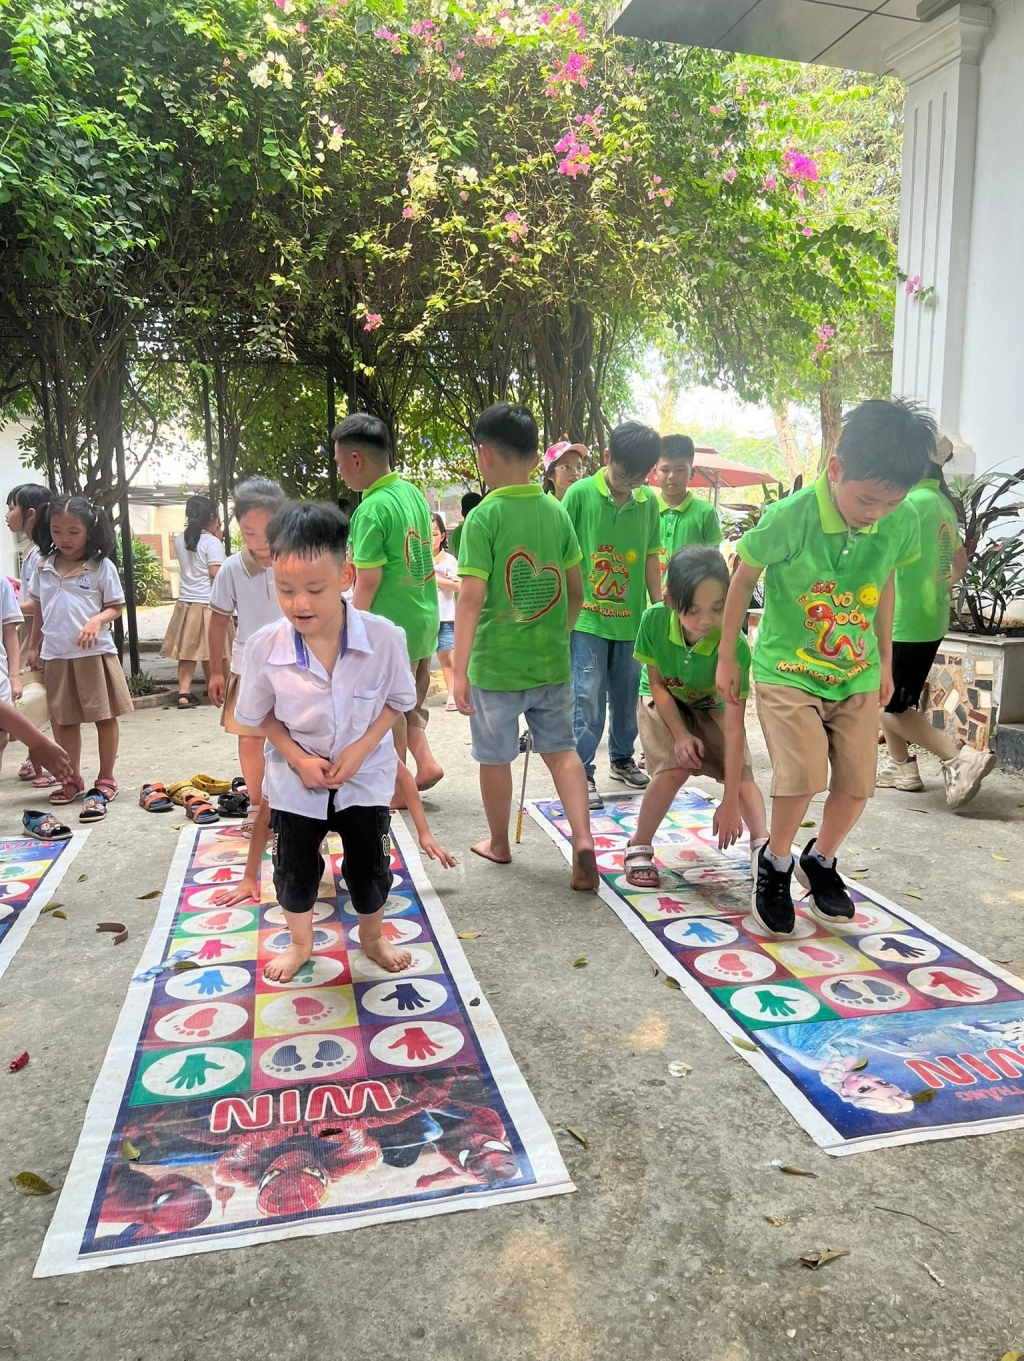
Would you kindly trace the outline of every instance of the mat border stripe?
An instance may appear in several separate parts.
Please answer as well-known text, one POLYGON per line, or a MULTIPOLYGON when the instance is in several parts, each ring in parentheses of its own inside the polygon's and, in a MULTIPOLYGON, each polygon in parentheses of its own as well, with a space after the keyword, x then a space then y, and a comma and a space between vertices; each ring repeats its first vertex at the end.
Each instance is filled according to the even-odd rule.
MULTIPOLYGON (((62 849, 59 855, 49 866, 39 884, 0 943, 0 978, 4 974, 33 926, 38 919, 42 909, 57 890, 90 834, 90 829, 73 833, 69 839, 61 843, 62 849)), ((30 838, 9 837, 4 840, 25 840, 34 846, 42 843, 36 839, 30 838)))

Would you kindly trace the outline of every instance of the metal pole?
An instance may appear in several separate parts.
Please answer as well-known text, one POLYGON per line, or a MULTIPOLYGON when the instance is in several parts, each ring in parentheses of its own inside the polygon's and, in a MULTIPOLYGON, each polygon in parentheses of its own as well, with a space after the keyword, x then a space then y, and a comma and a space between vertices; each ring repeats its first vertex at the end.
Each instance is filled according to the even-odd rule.
POLYGON ((521 843, 526 794, 528 768, 532 746, 532 732, 528 728, 524 762, 520 802, 517 819, 515 841, 516 846, 521 843))
POLYGON ((122 565, 124 580, 131 675, 136 677, 141 671, 140 663, 134 568, 132 556, 132 542, 123 432, 123 424, 119 418, 116 433, 116 453, 118 482, 121 493, 119 501, 119 525, 121 537, 122 565))

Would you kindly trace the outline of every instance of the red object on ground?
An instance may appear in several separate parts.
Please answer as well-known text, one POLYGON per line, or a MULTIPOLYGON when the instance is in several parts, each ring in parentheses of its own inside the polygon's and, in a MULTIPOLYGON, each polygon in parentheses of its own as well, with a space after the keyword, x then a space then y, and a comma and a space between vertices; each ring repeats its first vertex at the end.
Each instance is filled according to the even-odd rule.
POLYGON ((11 1060, 9 1067, 9 1071, 13 1073, 19 1071, 27 1065, 30 1059, 29 1053, 25 1051, 11 1060))

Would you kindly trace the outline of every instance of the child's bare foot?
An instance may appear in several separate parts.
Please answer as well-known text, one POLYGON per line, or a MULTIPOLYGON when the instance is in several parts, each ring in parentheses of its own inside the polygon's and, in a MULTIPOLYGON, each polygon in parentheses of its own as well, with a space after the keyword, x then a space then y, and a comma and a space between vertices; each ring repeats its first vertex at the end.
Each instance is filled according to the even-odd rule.
POLYGON ((408 968, 412 961, 412 956, 408 950, 397 948, 389 942, 382 933, 369 939, 364 939, 360 929, 360 945, 367 957, 389 972, 396 973, 408 968))
POLYGON ((308 944, 301 944, 293 942, 280 956, 268 962, 264 969, 264 976, 269 980, 277 982, 289 982, 301 967, 312 955, 312 941, 308 944))
POLYGON ((432 788, 444 778, 444 770, 435 760, 421 765, 417 765, 416 785, 420 792, 424 792, 432 788))
POLYGON ((496 864, 503 865, 511 863, 512 859, 510 848, 507 841, 500 844, 489 838, 470 847, 471 851, 482 858, 496 864))
POLYGON ((599 887, 599 877, 594 848, 582 848, 574 852, 571 885, 573 890, 584 892, 595 892, 599 887))

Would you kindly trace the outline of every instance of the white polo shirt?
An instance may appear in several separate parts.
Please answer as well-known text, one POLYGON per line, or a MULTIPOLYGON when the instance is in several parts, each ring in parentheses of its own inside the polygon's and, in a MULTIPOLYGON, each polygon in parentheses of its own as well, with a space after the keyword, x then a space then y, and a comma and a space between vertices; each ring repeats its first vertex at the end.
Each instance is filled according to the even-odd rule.
MULTIPOLYGON (((331 760, 361 737, 386 705, 405 713, 415 705, 415 684, 409 664, 404 631, 382 617, 347 606, 345 647, 330 677, 287 620, 259 629, 246 644, 241 683, 235 707, 236 721, 247 727, 257 727, 272 712, 285 727, 294 741, 309 753, 331 760)), ((391 733, 387 733, 352 780, 333 792, 334 808, 388 806, 393 795, 398 761, 391 733)), ((331 791, 308 790, 286 760, 267 742, 264 791, 272 810, 291 812, 311 818, 327 819, 331 791)))
MULTIPOLYGON (((5 575, 0 574, 0 626, 24 623, 24 617, 16 599, 13 587, 5 575)), ((11 702, 11 690, 9 678, 9 662, 5 646, 0 646, 0 700, 11 702)))
POLYGON ((39 547, 32 542, 22 561, 20 575, 22 598, 29 596, 32 576, 39 558, 39 547))
POLYGON ((222 542, 214 535, 204 531, 200 536, 195 550, 188 550, 185 545, 184 533, 180 533, 175 537, 174 546, 180 569, 179 600, 185 603, 200 603, 206 605, 210 603, 213 582, 209 570, 211 563, 223 564, 225 555, 222 542))
POLYGON ((275 586, 272 566, 264 570, 247 548, 227 558, 213 580, 209 604, 215 613, 237 617, 237 629, 233 643, 230 669, 233 674, 241 675, 245 644, 258 630, 283 618, 275 586))
POLYGON ((53 558, 40 556, 29 589, 30 596, 39 602, 43 637, 40 655, 42 660, 70 659, 116 652, 109 621, 100 628, 96 644, 90 648, 81 648, 77 641, 80 631, 89 620, 106 608, 125 604, 123 588, 115 564, 107 558, 79 563, 71 575, 63 577, 58 572, 53 558))

